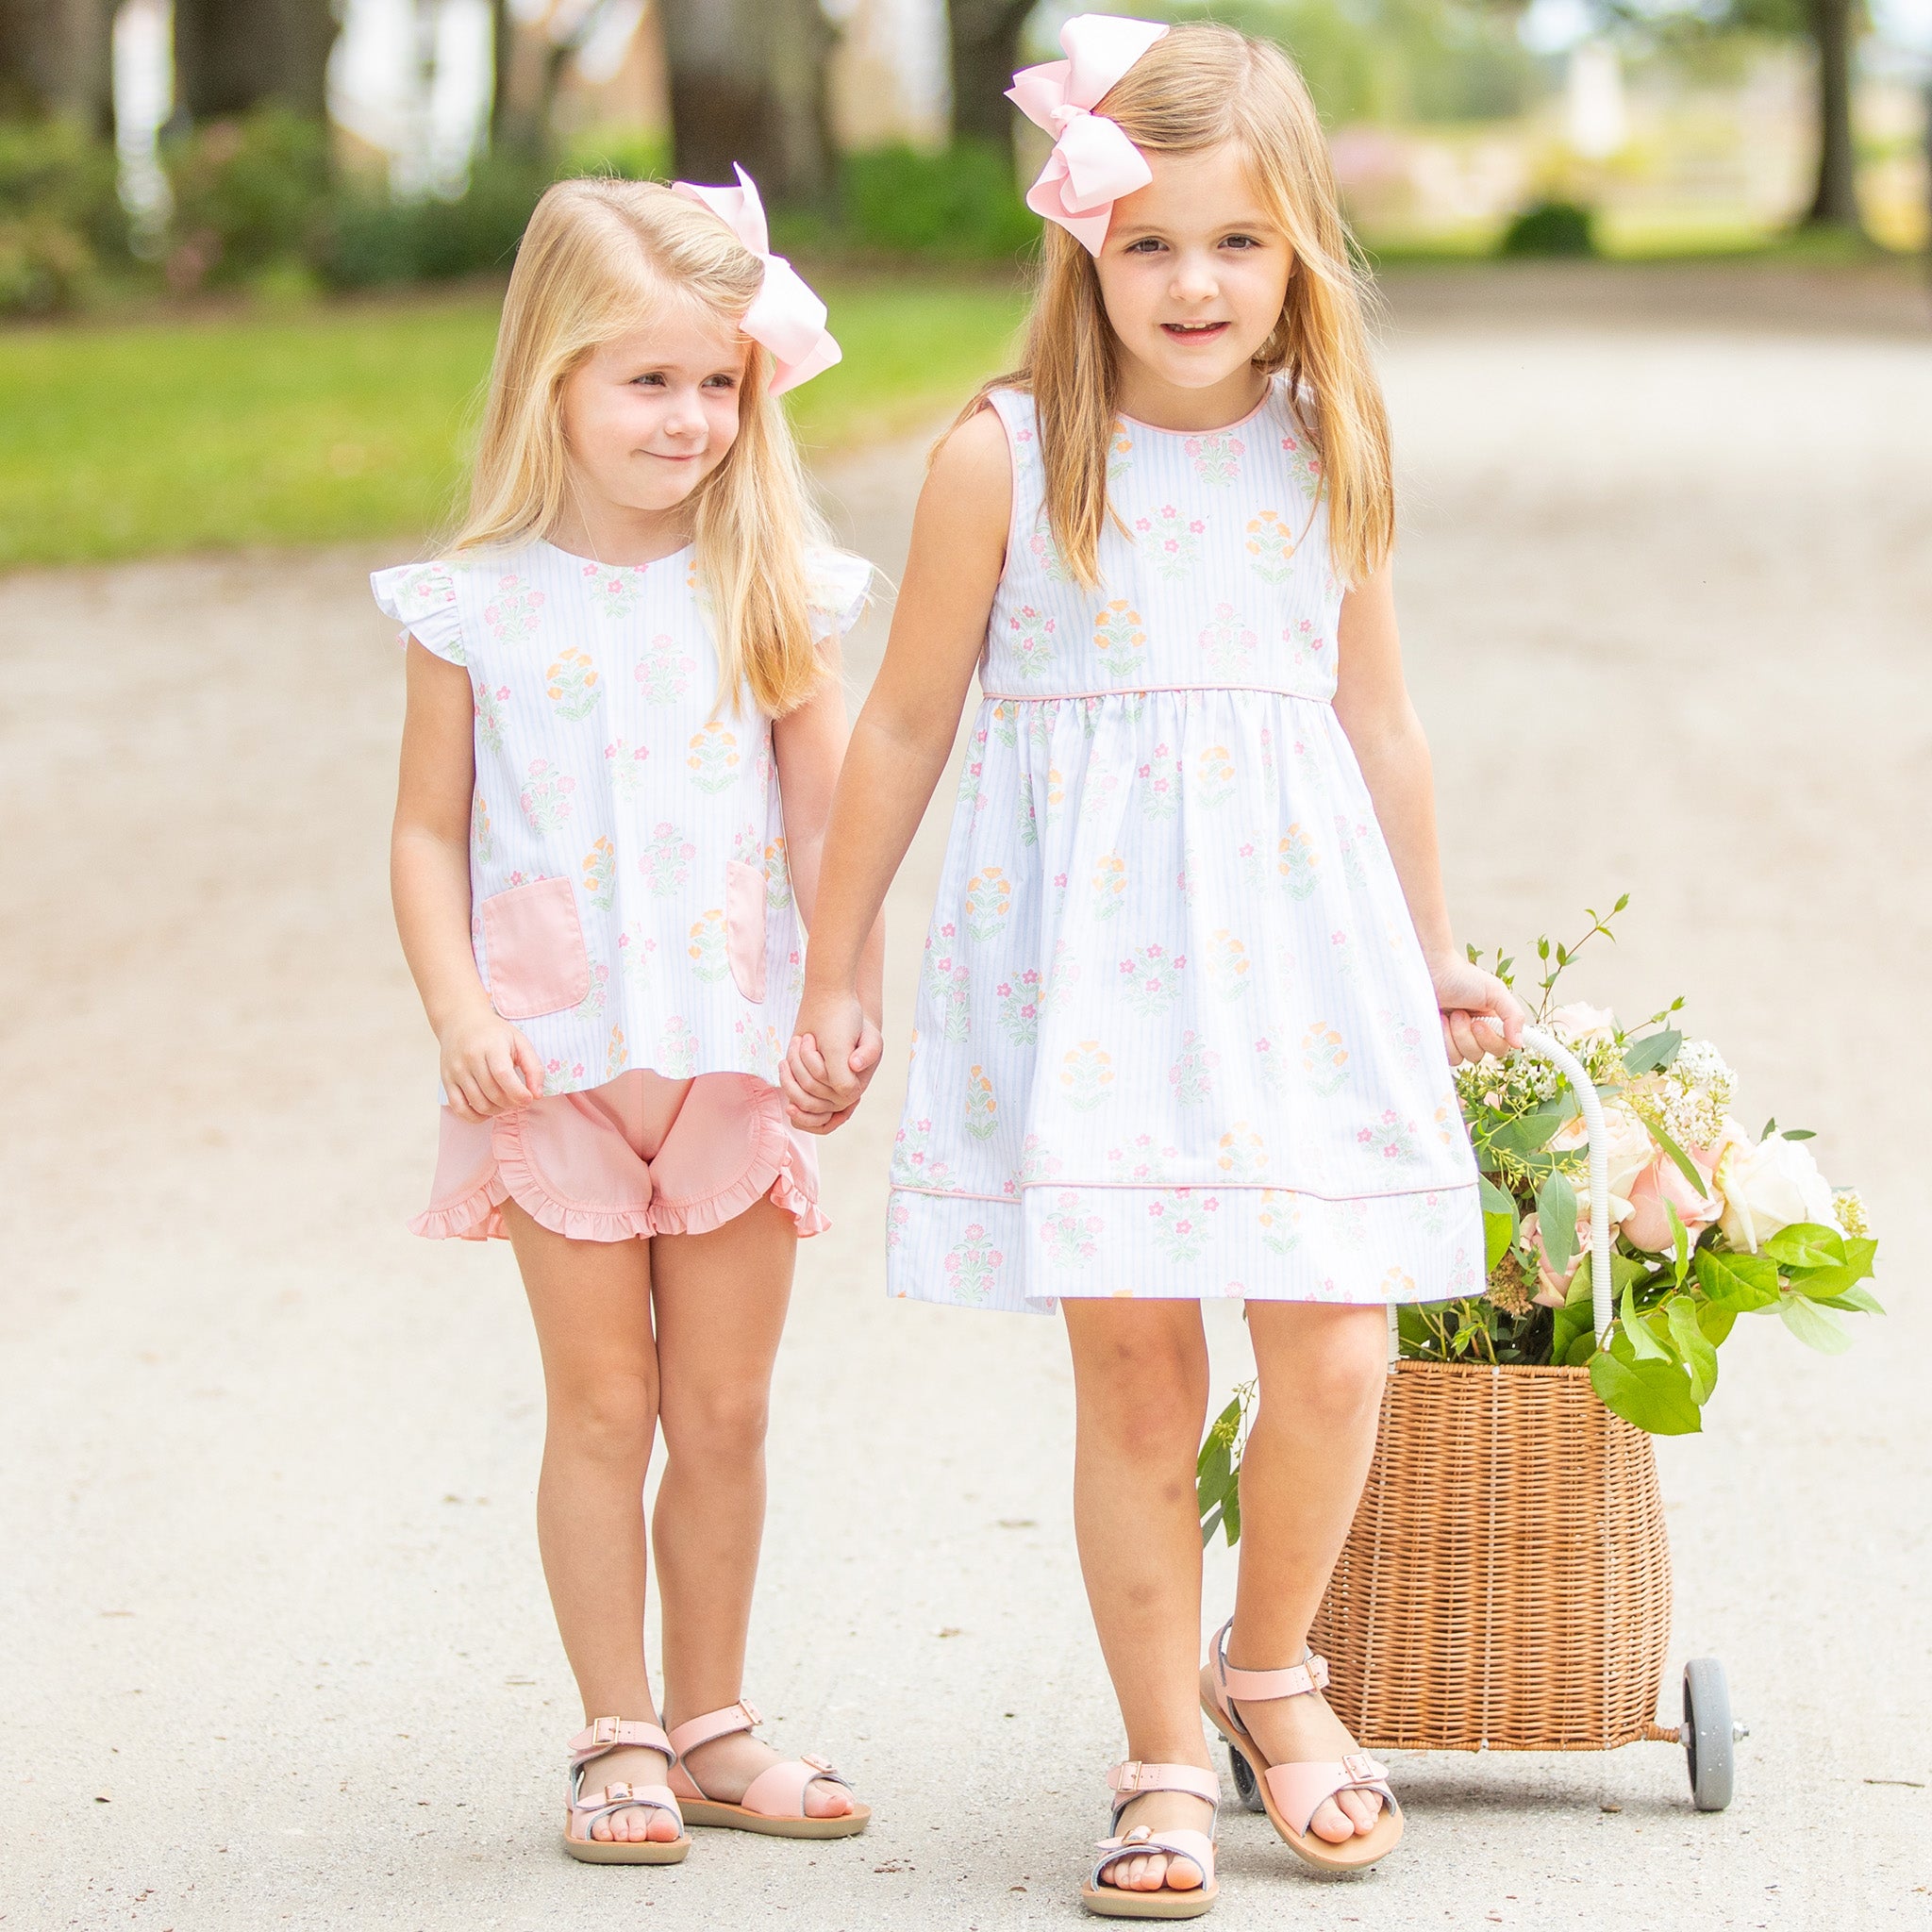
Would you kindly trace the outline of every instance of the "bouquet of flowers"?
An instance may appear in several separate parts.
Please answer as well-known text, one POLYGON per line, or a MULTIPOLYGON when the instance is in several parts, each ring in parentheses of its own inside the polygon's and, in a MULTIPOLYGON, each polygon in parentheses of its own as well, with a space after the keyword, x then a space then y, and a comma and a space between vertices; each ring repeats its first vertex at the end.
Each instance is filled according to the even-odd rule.
MULTIPOLYGON (((1650 1434, 1695 1433, 1718 1378, 1718 1353, 1740 1316, 1774 1313, 1801 1343, 1831 1355, 1851 1345, 1840 1312, 1883 1312, 1868 1286, 1877 1251, 1858 1192, 1828 1183, 1808 1148, 1811 1133, 1769 1123, 1754 1137, 1733 1117, 1734 1074, 1711 1041, 1687 1037, 1676 1022, 1682 998, 1630 1028, 1606 1008, 1555 1002, 1557 985, 1582 945, 1609 932, 1628 895, 1569 945, 1539 940, 1536 1022, 1578 1058, 1602 1100, 1607 1141, 1615 1321, 1602 1343, 1593 1330, 1587 1132, 1569 1078, 1526 1050, 1457 1069, 1455 1082, 1478 1166, 1486 1232, 1486 1287, 1480 1295, 1398 1310, 1402 1357, 1446 1363, 1583 1366, 1607 1407, 1650 1434)), ((1211 1426, 1201 1453, 1197 1488, 1205 1528, 1240 1535, 1236 1480, 1252 1385, 1243 1386, 1211 1426)), ((1489 967, 1513 987, 1515 961, 1498 951, 1489 967)))

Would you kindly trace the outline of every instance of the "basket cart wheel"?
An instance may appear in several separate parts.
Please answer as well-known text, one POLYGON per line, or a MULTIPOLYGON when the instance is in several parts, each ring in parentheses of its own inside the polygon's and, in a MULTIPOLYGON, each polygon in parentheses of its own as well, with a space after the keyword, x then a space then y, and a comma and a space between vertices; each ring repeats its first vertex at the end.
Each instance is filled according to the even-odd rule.
POLYGON ((1251 1766, 1243 1754, 1230 1744, 1227 1751, 1231 1774, 1238 1796, 1243 1808, 1252 1813, 1265 1812, 1265 1805, 1251 1766))
POLYGON ((1681 1731, 1695 1809, 1717 1812, 1729 1807, 1734 1790, 1734 1728, 1726 1680, 1720 1661, 1707 1657, 1688 1661, 1683 1677, 1684 1725, 1681 1731))

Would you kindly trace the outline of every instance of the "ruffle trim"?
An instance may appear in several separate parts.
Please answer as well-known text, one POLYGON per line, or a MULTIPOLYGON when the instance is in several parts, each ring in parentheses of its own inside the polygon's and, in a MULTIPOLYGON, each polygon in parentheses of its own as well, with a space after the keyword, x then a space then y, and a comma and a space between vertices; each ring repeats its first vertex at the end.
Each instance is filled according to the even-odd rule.
POLYGON ((874 567, 867 560, 848 552, 826 547, 809 549, 806 558, 808 608, 814 641, 823 643, 850 630, 870 604, 874 567))
POLYGON ((703 1200, 675 1206, 655 1200, 638 1208, 598 1208, 567 1202, 556 1197, 527 1161, 516 1114, 502 1117, 492 1124, 492 1169, 458 1199, 425 1211, 408 1224, 410 1233, 429 1239, 482 1241, 508 1238, 500 1205, 511 1197, 541 1225, 568 1239, 612 1242, 664 1234, 704 1233, 722 1227, 763 1197, 791 1215, 799 1239, 827 1232, 832 1224, 795 1172, 791 1137, 782 1120, 760 1113, 755 1161, 741 1181, 703 1200))
POLYGON ((467 661, 455 583, 444 565, 438 563, 402 566, 371 574, 372 590, 378 608, 440 658, 462 667, 467 661))

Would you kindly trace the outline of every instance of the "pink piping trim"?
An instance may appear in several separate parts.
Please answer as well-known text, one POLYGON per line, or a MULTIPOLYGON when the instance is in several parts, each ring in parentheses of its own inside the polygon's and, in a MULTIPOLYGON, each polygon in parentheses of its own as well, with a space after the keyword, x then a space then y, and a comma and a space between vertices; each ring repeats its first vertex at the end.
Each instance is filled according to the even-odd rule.
POLYGON ((1219 692, 1247 691, 1286 697, 1332 708, 1332 699, 1274 687, 1220 684, 1196 684, 1128 687, 1089 691, 1016 693, 988 691, 982 686, 982 701, 1034 704, 1160 693, 1219 692))
MULTIPOLYGON (((1020 1192, 1041 1190, 1182 1192, 1276 1191, 1331 1203, 1343 1203, 1356 1200, 1405 1199, 1412 1196, 1461 1191, 1476 1188, 1475 1180, 1440 1186, 1335 1195, 1323 1194, 1311 1190, 1259 1181, 1242 1182, 1191 1182, 1174 1184, 1073 1180, 1060 1175, 1050 1180, 1019 1182, 1020 1192)), ((1014 1197, 891 1183, 889 1191, 919 1193, 943 1199, 967 1199, 1018 1206, 1014 1197)))

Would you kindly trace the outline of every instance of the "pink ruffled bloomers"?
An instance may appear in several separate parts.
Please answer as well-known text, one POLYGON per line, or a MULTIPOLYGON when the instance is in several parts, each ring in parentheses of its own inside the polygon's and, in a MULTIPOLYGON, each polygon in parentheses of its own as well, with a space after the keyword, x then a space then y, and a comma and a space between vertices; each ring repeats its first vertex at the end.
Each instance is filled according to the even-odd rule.
POLYGON ((465 1122, 444 1106, 431 1207, 410 1224, 412 1232, 433 1239, 508 1238, 500 1206, 512 1198, 540 1224, 569 1239, 608 1241, 715 1230, 766 1196, 791 1215, 800 1237, 823 1232, 831 1224, 817 1208, 817 1159, 808 1141, 790 1127, 779 1091, 752 1075, 722 1072, 676 1080, 634 1068, 596 1090, 541 1098, 489 1122, 465 1122))

